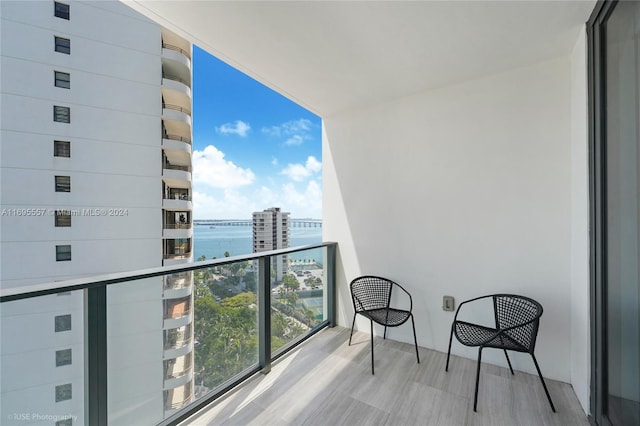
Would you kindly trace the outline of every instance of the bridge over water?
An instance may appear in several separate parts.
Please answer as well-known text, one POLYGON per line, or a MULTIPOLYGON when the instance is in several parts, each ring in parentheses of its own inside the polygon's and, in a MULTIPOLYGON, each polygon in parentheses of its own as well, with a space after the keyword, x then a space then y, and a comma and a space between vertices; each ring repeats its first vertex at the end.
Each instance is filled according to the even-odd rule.
MULTIPOLYGON (((252 226, 253 224, 252 220, 221 219, 217 220, 194 220, 194 224, 197 226, 211 226, 215 227, 220 226, 252 226)), ((289 222, 291 227, 302 228, 313 228, 322 227, 322 219, 290 219, 289 222)))

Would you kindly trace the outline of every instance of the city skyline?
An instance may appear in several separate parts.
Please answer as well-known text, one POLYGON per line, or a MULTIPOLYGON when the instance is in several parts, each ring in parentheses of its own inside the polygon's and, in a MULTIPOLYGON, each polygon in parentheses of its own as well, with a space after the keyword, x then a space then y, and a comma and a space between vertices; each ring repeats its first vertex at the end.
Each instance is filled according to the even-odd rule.
POLYGON ((194 219, 233 219, 250 218, 252 213, 273 206, 279 206, 296 218, 322 218, 322 186, 321 119, 314 114, 194 45, 193 54, 193 184, 194 219))

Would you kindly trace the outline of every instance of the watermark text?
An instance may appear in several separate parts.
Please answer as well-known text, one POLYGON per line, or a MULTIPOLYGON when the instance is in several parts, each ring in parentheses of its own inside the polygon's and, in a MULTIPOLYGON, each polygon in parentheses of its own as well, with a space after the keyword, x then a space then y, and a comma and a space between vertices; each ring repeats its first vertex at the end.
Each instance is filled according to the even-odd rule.
POLYGON ((63 209, 43 208, 4 208, 0 210, 0 216, 5 217, 31 217, 54 216, 70 216, 93 217, 108 217, 129 216, 129 209, 125 208, 107 208, 101 207, 99 208, 63 209))

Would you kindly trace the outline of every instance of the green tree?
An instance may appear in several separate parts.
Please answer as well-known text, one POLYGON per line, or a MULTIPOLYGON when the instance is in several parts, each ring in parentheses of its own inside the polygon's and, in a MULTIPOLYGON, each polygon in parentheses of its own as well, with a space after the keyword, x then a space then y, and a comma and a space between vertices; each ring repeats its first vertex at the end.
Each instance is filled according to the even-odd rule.
POLYGON ((298 281, 293 275, 289 274, 285 274, 283 277, 283 286, 291 290, 297 290, 301 287, 298 281))
POLYGON ((252 293, 241 293, 235 296, 224 299, 219 305, 211 295, 196 298, 195 305, 195 336, 198 343, 195 355, 197 377, 196 382, 210 388, 217 386, 248 367, 255 362, 257 354, 257 334, 256 295, 252 293))

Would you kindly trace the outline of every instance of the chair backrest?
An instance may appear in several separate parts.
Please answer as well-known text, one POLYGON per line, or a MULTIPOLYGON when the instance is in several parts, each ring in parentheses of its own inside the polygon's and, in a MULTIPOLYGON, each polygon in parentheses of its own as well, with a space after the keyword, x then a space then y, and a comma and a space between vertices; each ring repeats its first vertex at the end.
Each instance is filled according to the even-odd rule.
POLYGON ((361 276, 353 280, 350 285, 350 289, 354 308, 356 312, 375 309, 381 309, 389 307, 392 289, 394 282, 385 278, 374 276, 361 276))
POLYGON ((537 336, 539 325, 539 320, 543 311, 541 304, 534 300, 523 296, 508 294, 498 294, 493 296, 496 325, 497 329, 503 329, 520 325, 522 326, 506 331, 508 335, 529 350, 529 352, 533 352, 537 336))

